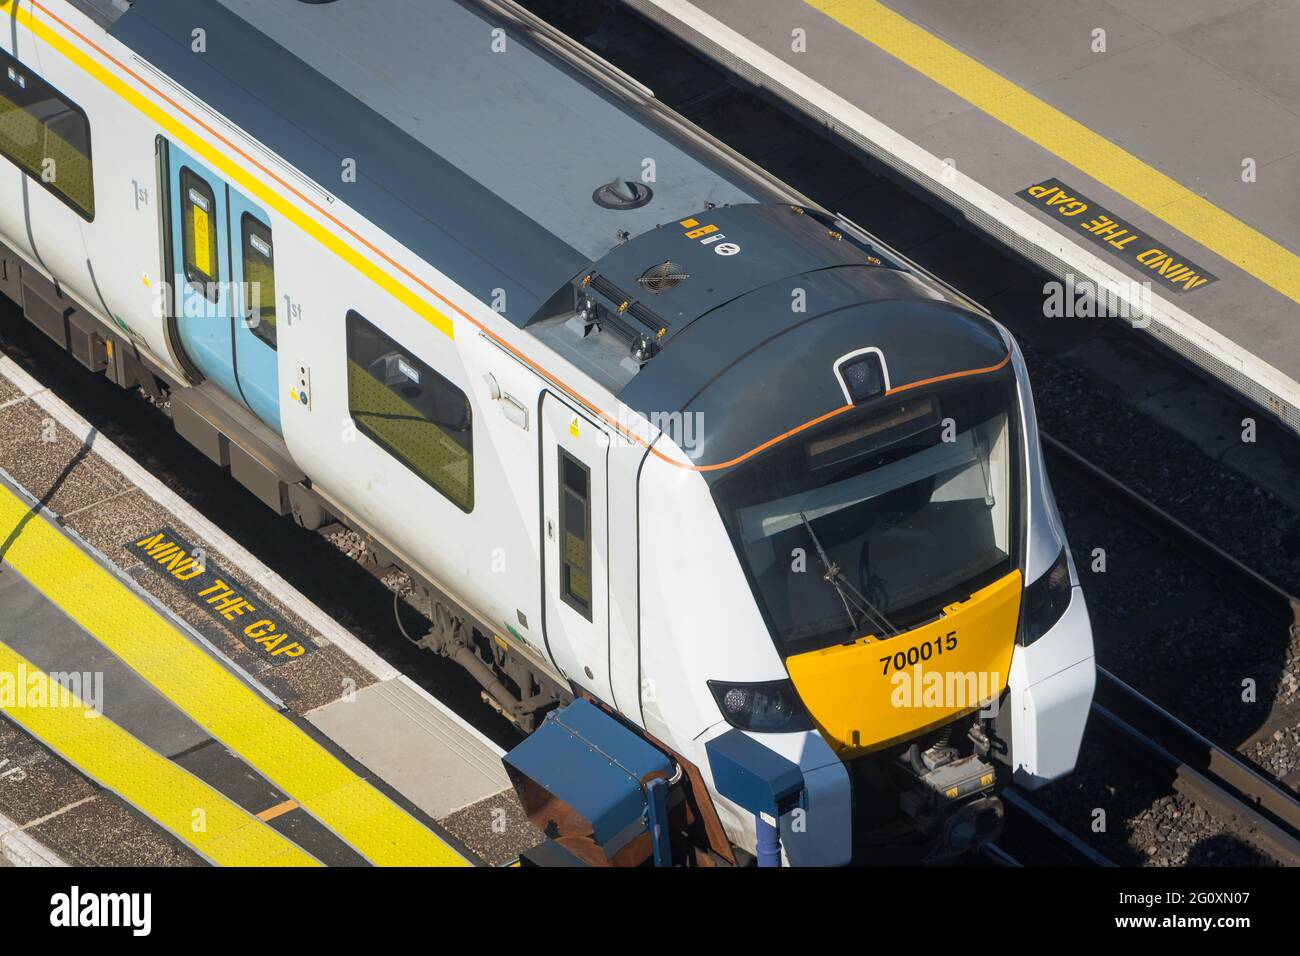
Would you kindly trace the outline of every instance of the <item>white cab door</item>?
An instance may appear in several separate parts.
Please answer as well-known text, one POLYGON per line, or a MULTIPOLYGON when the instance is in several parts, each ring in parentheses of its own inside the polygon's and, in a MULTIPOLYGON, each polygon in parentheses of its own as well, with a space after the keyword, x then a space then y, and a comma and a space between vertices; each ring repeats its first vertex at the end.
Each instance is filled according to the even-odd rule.
POLYGON ((609 669, 607 502, 608 434, 593 420, 548 392, 543 397, 541 443, 544 617, 546 639, 551 656, 566 677, 606 701, 611 701, 609 669))

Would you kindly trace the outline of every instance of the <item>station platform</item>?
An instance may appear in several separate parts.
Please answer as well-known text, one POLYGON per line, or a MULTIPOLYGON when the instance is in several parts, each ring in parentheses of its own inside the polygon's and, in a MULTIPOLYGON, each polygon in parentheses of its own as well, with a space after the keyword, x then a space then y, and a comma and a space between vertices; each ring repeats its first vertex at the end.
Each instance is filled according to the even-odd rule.
POLYGON ((523 816, 500 761, 502 751, 469 724, 399 673, 100 434, 8 358, 0 357, 0 854, 8 863, 90 865, 502 865, 541 840, 523 816))
MULTIPOLYGON (((974 227, 1036 263, 1062 283, 1066 295, 1089 284, 1104 291, 1110 311, 1300 433, 1300 82, 1300 3, 1288 0, 884 0, 621 0, 629 7, 738 77, 940 200, 974 227)), ((862 186, 846 179, 841 200, 848 201, 862 186)), ((1060 322, 1093 319, 1067 310, 1060 322)))

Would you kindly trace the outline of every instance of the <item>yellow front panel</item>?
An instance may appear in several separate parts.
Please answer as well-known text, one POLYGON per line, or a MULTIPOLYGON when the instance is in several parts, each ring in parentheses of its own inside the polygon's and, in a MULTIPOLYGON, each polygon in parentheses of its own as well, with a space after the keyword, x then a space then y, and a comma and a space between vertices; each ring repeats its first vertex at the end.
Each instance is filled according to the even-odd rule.
POLYGON ((1021 572, 1014 572, 973 594, 967 602, 950 605, 939 619, 907 633, 882 640, 870 635, 855 642, 792 656, 785 660, 789 674, 811 716, 832 747, 848 757, 904 740, 926 729, 942 725, 1000 695, 1005 685, 1016 633, 1021 595, 1021 572))

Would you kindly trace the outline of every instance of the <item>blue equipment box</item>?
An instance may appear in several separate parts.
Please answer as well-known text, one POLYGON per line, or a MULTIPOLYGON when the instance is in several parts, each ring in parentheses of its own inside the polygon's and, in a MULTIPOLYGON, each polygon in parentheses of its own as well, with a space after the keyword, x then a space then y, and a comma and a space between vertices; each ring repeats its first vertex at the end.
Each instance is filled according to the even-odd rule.
POLYGON ((651 797, 646 788, 654 778, 670 779, 675 767, 666 755, 587 700, 580 700, 548 714, 541 727, 507 754, 502 760, 532 823, 571 852, 598 864, 636 865, 650 857, 651 797), (631 846, 642 834, 648 837, 636 846, 631 846))

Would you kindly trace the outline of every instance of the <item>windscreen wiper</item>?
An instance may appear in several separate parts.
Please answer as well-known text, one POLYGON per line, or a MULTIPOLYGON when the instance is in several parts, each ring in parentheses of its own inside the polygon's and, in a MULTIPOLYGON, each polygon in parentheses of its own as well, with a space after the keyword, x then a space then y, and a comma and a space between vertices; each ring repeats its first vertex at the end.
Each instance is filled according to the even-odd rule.
POLYGON ((799 511, 799 516, 815 547, 825 572, 823 576, 837 591, 855 633, 860 629, 855 609, 873 628, 881 631, 887 636, 895 636, 900 632, 874 605, 845 579, 838 565, 831 561, 822 546, 811 524, 803 511, 799 511))

